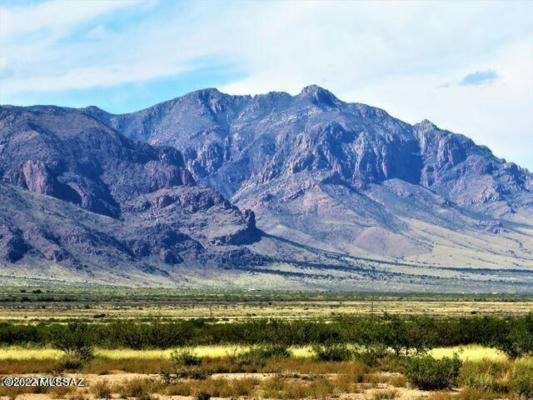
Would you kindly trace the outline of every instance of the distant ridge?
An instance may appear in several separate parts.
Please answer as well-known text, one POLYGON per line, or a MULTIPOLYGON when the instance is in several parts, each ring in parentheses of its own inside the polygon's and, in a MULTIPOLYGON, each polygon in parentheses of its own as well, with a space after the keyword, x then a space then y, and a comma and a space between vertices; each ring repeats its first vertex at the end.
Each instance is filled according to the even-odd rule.
MULTIPOLYGON (((0 256, 10 271, 23 264, 55 263, 88 272, 87 279, 98 271, 102 282, 114 278, 136 286, 130 275, 148 276, 148 285, 187 285, 317 287, 341 286, 348 289, 407 290, 450 290, 460 287, 476 291, 498 290, 529 291, 533 280, 533 175, 527 170, 494 156, 487 147, 479 146, 465 136, 442 130, 426 119, 413 126, 391 116, 386 111, 363 104, 343 102, 326 89, 311 84, 294 96, 279 91, 257 96, 232 96, 213 89, 199 90, 133 113, 114 115, 93 106, 79 109, 48 106, 0 107, 0 169, 7 205, 0 214, 0 256), (31 210, 58 206, 50 197, 73 204, 64 210, 84 210, 109 217, 111 225, 120 227, 124 234, 111 234, 104 247, 76 234, 60 233, 50 225, 46 229, 24 212, 16 222, 11 211, 26 194, 15 187, 32 191, 31 210), (108 275, 112 265, 123 265, 122 278, 108 275), (47 255, 54 243, 60 256, 47 255), (269 277, 262 283, 252 277, 258 275, 269 277), (215 274, 226 277, 217 281, 215 274)), ((85 228, 100 238, 106 228, 100 222, 85 228)), ((69 220, 74 232, 79 228, 74 214, 56 218, 69 220)))

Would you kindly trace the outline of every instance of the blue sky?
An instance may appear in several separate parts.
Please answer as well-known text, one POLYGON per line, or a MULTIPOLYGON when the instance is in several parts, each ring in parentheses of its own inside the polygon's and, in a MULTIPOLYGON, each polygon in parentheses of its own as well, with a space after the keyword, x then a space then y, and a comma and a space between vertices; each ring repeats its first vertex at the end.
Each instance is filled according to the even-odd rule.
POLYGON ((296 94, 306 85, 319 83, 346 101, 362 102, 383 108, 392 114, 411 123, 427 118, 444 128, 462 133, 491 148, 495 154, 533 170, 533 1, 415 1, 199 1, 127 0, 25 1, 3 0, 0 4, 0 104, 52 104, 77 107, 95 105, 114 113, 134 111, 200 88, 215 87, 232 94, 255 94, 279 89, 296 94))

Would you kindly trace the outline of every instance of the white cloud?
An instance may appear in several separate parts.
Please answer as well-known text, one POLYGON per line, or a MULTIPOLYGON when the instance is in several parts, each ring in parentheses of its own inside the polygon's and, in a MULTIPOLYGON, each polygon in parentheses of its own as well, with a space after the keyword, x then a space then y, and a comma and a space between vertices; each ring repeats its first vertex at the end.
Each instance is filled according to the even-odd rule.
POLYGON ((533 119, 530 114, 533 104, 533 44, 529 38, 523 42, 503 48, 482 64, 468 66, 449 72, 447 78, 451 81, 457 81, 474 68, 485 70, 493 67, 500 77, 489 86, 466 86, 450 85, 445 88, 439 87, 443 77, 439 72, 401 78, 385 79, 379 84, 364 85, 356 90, 345 93, 345 97, 380 106, 395 116, 412 123, 428 118, 442 128, 462 133, 474 139, 477 143, 489 146, 497 156, 512 160, 533 170, 533 119))
MULTIPOLYGON (((291 23, 271 34, 272 42, 259 41, 262 51, 243 49, 243 59, 251 66, 249 75, 244 79, 228 84, 224 89, 232 93, 250 93, 281 89, 298 92, 304 84, 315 83, 327 87, 344 100, 362 102, 381 107, 399 118, 414 123, 427 117, 446 129, 466 134, 481 144, 488 145, 498 156, 513 160, 533 171, 533 21, 533 3, 491 3, 491 7, 482 7, 475 3, 409 3, 405 6, 386 7, 380 2, 365 4, 344 2, 338 7, 326 7, 323 2, 310 13, 291 19, 291 23), (488 85, 459 86, 454 84, 442 89, 442 82, 459 82, 474 71, 492 71, 499 76, 488 85)), ((261 33, 253 33, 250 42, 263 37, 261 33)))
POLYGON ((74 2, 70 2, 63 0, 55 0, 28 6, 24 6, 9 8, 6 7, 0 8, 0 14, 2 22, 2 27, 0 30, 0 40, 8 38, 17 38, 21 35, 42 30, 47 30, 49 34, 64 32, 78 23, 90 20, 104 13, 128 6, 134 5, 139 0, 78 0, 74 2))
POLYGON ((109 34, 109 33, 103 25, 97 25, 97 26, 90 30, 87 34, 87 38, 92 39, 105 39, 109 34))
POLYGON ((198 59, 219 60, 236 66, 246 76, 220 88, 231 93, 261 93, 277 89, 297 93, 303 86, 314 83, 327 87, 344 100, 364 102, 384 108, 399 118, 414 122, 427 117, 446 128, 464 133, 493 148, 498 155, 507 157, 533 169, 533 147, 526 144, 533 134, 533 123, 530 111, 533 107, 533 2, 508 1, 504 2, 410 2, 284 1, 280 2, 218 1, 188 3, 111 1, 49 2, 32 6, 0 10, 2 21, 0 39, 5 67, 0 67, 0 99, 26 91, 45 91, 110 86, 173 75, 194 69, 198 59), (489 86, 458 86, 457 82, 473 72, 494 70, 498 76, 489 86), (135 21, 107 29, 100 16, 126 11, 137 15, 135 21), (89 24, 82 40, 64 40, 82 24, 89 24), (152 7, 160 12, 143 14, 141 7, 152 7), (2 70, 9 71, 9 78, 2 79, 2 70))
POLYGON ((4 57, 0 56, 0 79, 8 78, 11 72, 10 67, 9 69, 8 61, 7 57, 4 57))

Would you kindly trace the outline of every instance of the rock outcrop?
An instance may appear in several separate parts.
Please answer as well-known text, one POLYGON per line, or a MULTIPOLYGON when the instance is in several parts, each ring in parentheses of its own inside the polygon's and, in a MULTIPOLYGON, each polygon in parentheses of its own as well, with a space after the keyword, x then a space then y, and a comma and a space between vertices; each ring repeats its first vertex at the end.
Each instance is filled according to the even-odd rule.
POLYGON ((426 120, 412 126, 368 104, 345 103, 328 91, 313 84, 294 96, 278 92, 254 96, 233 96, 211 89, 197 91, 134 113, 114 115, 94 107, 74 109, 51 106, 0 107, 0 262, 10 266, 30 265, 42 272, 42 265, 65 268, 86 280, 115 281, 130 285, 146 280, 156 285, 164 281, 232 285, 238 275, 246 282, 258 282, 247 275, 275 276, 273 282, 299 286, 300 280, 311 286, 332 284, 336 287, 377 288, 382 281, 384 290, 410 288, 442 287, 444 280, 476 279, 485 289, 504 284, 517 288, 533 284, 530 274, 533 263, 533 175, 527 170, 495 156, 487 147, 479 146, 465 136, 443 130, 426 120))
MULTIPOLYGON (((297 236, 304 244, 360 255, 412 258, 427 254, 427 262, 446 263, 435 246, 443 241, 437 230, 443 227, 457 231, 505 232, 506 221, 524 223, 533 219, 533 175, 528 171, 493 155, 488 148, 477 145, 465 136, 443 130, 426 120, 412 126, 393 117, 383 110, 363 104, 345 103, 325 89, 313 85, 305 88, 296 96, 277 92, 254 96, 231 96, 212 89, 197 91, 132 114, 114 115, 92 109, 83 110, 128 137, 154 144, 171 146, 181 151, 186 165, 200 185, 214 188, 239 207, 254 209, 260 229, 290 240, 297 236), (420 225, 429 223, 432 232, 423 237, 420 225), (485 229, 495 221, 501 228, 485 229), (404 199, 410 199, 411 209, 404 199)), ((529 238, 521 237, 522 249, 527 249, 521 264, 529 263, 529 238)), ((466 262, 480 266, 485 265, 486 257, 471 256, 466 262)), ((466 260, 458 259, 451 264, 460 265, 466 260)))
POLYGON ((322 179, 334 177, 357 189, 364 189, 370 184, 392 179, 399 179, 431 189, 452 201, 472 205, 504 200, 512 204, 514 194, 532 193, 533 175, 526 170, 496 157, 486 147, 478 146, 467 137, 442 130, 426 120, 412 126, 392 117, 383 110, 362 104, 342 102, 326 89, 313 85, 305 88, 296 96, 276 92, 255 96, 233 96, 224 94, 215 89, 204 89, 132 114, 112 115, 90 107, 84 111, 127 136, 154 144, 172 146, 183 152, 186 165, 201 184, 215 188, 230 198, 252 186, 259 186, 308 171, 322 179), (466 190, 482 178, 492 183, 486 191, 466 190))
POLYGON ((235 260, 235 245, 257 241, 260 236, 250 212, 242 212, 223 197, 211 189, 197 187, 193 176, 186 168, 181 153, 173 147, 156 147, 128 139, 80 110, 51 107, 1 107, 0 112, 0 171, 3 207, 0 211, 0 261, 15 263, 30 259, 65 265, 75 268, 138 268, 162 270, 178 264, 216 266, 213 260, 222 259, 235 260), (51 208, 61 208, 61 202, 71 203, 56 218, 50 219, 51 208), (38 199, 13 189, 13 185, 43 197, 38 199), (212 240, 215 232, 223 232, 224 240, 212 240), (80 211, 85 210, 105 217, 93 217, 80 211))

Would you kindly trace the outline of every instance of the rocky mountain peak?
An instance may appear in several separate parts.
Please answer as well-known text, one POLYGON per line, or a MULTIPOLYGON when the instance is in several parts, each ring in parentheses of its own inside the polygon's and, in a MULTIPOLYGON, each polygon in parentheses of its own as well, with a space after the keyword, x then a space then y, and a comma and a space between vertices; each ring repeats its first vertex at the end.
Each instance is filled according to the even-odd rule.
POLYGON ((185 98, 189 97, 190 98, 196 98, 205 100, 213 98, 219 98, 228 96, 230 96, 226 94, 221 92, 216 88, 207 88, 203 89, 197 90, 183 96, 185 98))
POLYGON ((91 105, 83 108, 81 108, 81 110, 86 111, 90 113, 108 113, 97 106, 91 105))
POLYGON ((310 85, 303 88, 297 97, 299 98, 310 99, 312 103, 318 106, 326 106, 333 107, 338 106, 340 102, 334 94, 327 90, 317 85, 310 85))
POLYGON ((383 110, 363 104, 343 102, 328 90, 316 85, 309 85, 294 97, 281 91, 255 96, 232 96, 213 89, 200 90, 171 101, 168 106, 163 103, 137 113, 114 116, 104 122, 129 137, 157 144, 173 146, 183 153, 185 165, 201 185, 211 186, 229 198, 247 189, 304 173, 312 173, 317 182, 334 173, 354 188, 364 188, 371 184, 396 178, 434 190, 451 201, 473 204, 500 199, 505 196, 484 195, 481 187, 471 191, 460 191, 460 179, 476 181, 479 176, 491 181, 492 193, 508 188, 513 193, 530 184, 508 184, 515 182, 532 182, 527 172, 503 169, 499 172, 502 161, 493 156, 489 149, 477 145, 469 138, 439 128, 429 120, 424 120, 412 126, 393 117, 383 110))
POLYGON ((427 131, 439 129, 434 123, 427 119, 425 119, 417 123, 413 126, 415 129, 423 131, 427 131))
MULTIPOLYGON (((130 114, 114 115, 94 107, 75 109, 52 106, 0 107, 0 205, 0 235, 0 260, 18 264, 32 257, 63 263, 67 260, 102 266, 138 267, 153 274, 166 273, 179 280, 178 266, 235 266, 250 272, 257 264, 272 262, 265 270, 276 274, 276 265, 285 265, 292 275, 291 261, 306 249, 299 262, 313 262, 335 283, 352 273, 359 283, 374 278, 374 271, 360 269, 369 258, 387 259, 389 272, 404 274, 409 269, 434 274, 439 265, 448 269, 455 267, 494 271, 511 265, 515 269, 531 267, 531 221, 533 217, 533 175, 528 171, 493 155, 490 150, 465 136, 447 131, 426 120, 410 126, 380 109, 364 104, 343 102, 326 89, 311 84, 295 96, 280 91, 254 96, 232 96, 213 89, 204 89, 130 114), (318 255, 323 250, 336 252, 335 260, 348 259, 347 272, 329 271, 318 255), (286 243, 297 243, 289 251, 286 243)), ((486 283, 488 274, 479 272, 486 283)))
POLYGON ((315 84, 304 86, 300 92, 300 95, 307 95, 312 94, 310 95, 321 94, 327 94, 327 95, 335 97, 330 91, 320 86, 315 84))

